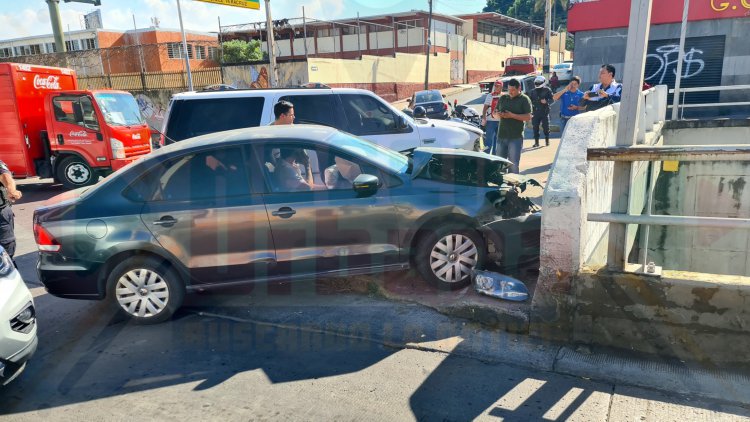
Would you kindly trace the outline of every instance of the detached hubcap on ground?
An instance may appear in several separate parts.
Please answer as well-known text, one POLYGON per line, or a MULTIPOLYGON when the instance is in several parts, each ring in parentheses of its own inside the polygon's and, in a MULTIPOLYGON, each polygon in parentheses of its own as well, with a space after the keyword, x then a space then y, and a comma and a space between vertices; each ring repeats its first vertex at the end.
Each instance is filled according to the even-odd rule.
POLYGON ((134 316, 148 318, 160 313, 167 305, 169 297, 169 292, 166 282, 156 273, 152 271, 144 269, 136 269, 128 272, 118 279, 115 292, 119 304, 125 311, 134 316))
POLYGON ((82 184, 88 181, 90 177, 90 172, 86 166, 82 164, 73 164, 67 168, 66 174, 69 180, 77 184, 82 184))
POLYGON ((433 248, 430 257, 430 265, 433 272, 442 282, 453 283, 459 282, 470 275, 472 269, 476 266, 478 257, 478 251, 475 244, 469 237, 456 234, 451 234, 441 239, 433 248))

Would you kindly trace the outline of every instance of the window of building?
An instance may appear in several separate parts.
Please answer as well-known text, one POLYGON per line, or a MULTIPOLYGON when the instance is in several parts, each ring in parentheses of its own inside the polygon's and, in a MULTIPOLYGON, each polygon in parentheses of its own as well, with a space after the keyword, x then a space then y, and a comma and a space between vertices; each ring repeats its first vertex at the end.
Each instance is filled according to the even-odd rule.
POLYGON ((207 57, 206 51, 206 47, 204 46, 195 46, 195 58, 199 60, 205 60, 207 57))
POLYGON ((212 60, 217 61, 219 60, 219 49, 216 47, 208 47, 208 58, 212 60))
POLYGON ((82 49, 87 50, 96 49, 97 47, 95 38, 93 38, 89 39, 81 40, 82 45, 83 45, 82 49))
POLYGON ((55 53, 56 51, 56 45, 53 43, 45 43, 45 52, 48 53, 55 53))
POLYGON ((0 58, 12 57, 13 53, 12 49, 8 47, 9 48, 0 48, 0 58))
POLYGON ((81 50, 79 40, 68 40, 64 43, 66 43, 66 50, 69 51, 76 51, 81 50))
MULTIPOLYGON (((185 57, 183 52, 182 43, 168 43, 167 48, 168 57, 171 59, 181 59, 185 57)), ((193 59, 193 46, 190 44, 188 44, 188 58, 193 59)))

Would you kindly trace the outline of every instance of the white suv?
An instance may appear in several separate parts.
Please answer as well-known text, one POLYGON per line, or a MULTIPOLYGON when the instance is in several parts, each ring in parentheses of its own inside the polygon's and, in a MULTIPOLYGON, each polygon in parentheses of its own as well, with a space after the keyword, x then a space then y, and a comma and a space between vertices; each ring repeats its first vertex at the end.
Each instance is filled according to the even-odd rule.
POLYGON ((33 355, 37 347, 37 328, 35 310, 32 296, 7 252, 0 245, 0 386, 7 384, 22 372, 28 359, 33 355))
POLYGON ((168 143, 210 133, 240 128, 267 125, 274 120, 273 107, 280 99, 293 103, 296 117, 295 123, 309 123, 329 126, 348 132, 397 151, 403 151, 425 146, 472 150, 476 148, 483 133, 481 129, 462 123, 443 120, 412 119, 370 91, 359 89, 337 88, 295 88, 291 89, 264 89, 176 93, 170 102, 162 131, 168 143))

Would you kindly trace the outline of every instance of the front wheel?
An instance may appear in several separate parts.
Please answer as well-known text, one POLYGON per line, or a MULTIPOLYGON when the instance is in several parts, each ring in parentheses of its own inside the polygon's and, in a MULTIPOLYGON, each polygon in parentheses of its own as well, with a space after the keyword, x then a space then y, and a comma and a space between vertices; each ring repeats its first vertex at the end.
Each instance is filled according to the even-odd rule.
POLYGON ((141 257, 137 256, 128 259, 117 265, 110 274, 107 283, 107 299, 123 314, 140 324, 151 324, 163 322, 170 318, 181 305, 184 298, 185 287, 176 271, 166 263, 152 257, 141 257))
POLYGON ((66 189, 74 189, 90 185, 96 182, 98 177, 86 161, 76 156, 70 156, 62 159, 56 167, 56 178, 66 189))
POLYGON ((470 284, 472 270, 482 268, 487 255, 485 243, 481 235, 469 227, 453 224, 441 226, 423 235, 418 241, 415 258, 415 265, 417 270, 426 281, 444 290, 452 290, 461 288, 470 284))

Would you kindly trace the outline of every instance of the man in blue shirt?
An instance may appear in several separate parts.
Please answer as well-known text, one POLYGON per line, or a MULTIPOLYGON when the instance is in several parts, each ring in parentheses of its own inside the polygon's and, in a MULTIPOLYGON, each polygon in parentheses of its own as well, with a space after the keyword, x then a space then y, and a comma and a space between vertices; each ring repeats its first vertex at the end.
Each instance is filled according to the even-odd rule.
POLYGON ((583 92, 579 91, 580 81, 579 77, 575 76, 570 81, 566 89, 555 93, 553 97, 555 101, 561 100, 560 113, 561 122, 560 127, 561 135, 569 119, 578 114, 579 114, 579 105, 584 96, 583 92))
POLYGON ((584 111, 590 111, 597 110, 611 104, 620 102, 622 93, 622 85, 615 80, 615 67, 610 64, 606 64, 601 67, 599 74, 599 83, 592 86, 591 90, 584 93, 584 102, 579 110, 584 111))

